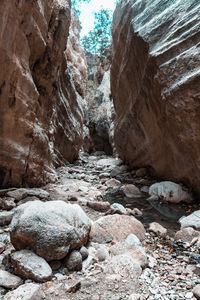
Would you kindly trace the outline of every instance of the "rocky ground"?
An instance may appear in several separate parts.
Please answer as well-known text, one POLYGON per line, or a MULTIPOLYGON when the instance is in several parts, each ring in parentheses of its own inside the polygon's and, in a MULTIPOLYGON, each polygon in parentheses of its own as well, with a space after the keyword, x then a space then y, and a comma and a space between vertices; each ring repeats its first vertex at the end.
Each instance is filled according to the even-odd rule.
MULTIPOLYGON (((186 215, 198 209, 198 204, 172 204, 164 202, 147 200, 149 196, 149 187, 157 181, 148 176, 148 170, 144 169, 129 170, 119 159, 106 156, 101 151, 91 155, 81 154, 79 160, 57 170, 58 180, 53 184, 49 184, 41 189, 0 190, 1 202, 0 223, 1 227, 0 232, 0 299, 24 299, 29 300, 48 299, 68 299, 73 300, 77 299, 100 300, 111 299, 115 300, 156 299, 200 299, 200 275, 199 231, 190 228, 179 230, 180 226, 177 221, 182 215, 186 215), (45 203, 54 200, 61 200, 67 203, 78 204, 92 221, 92 225, 89 240, 86 245, 77 251, 73 251, 73 257, 46 262, 43 258, 39 263, 41 270, 36 270, 38 266, 38 256, 29 250, 15 251, 10 241, 9 228, 10 227, 12 241, 16 244, 16 228, 12 220, 15 207, 27 202, 39 200, 45 203)), ((50 250, 47 250, 47 261, 48 257, 50 250)), ((43 216, 39 217, 38 224, 43 216)), ((22 214, 26 214, 24 209, 22 214)), ((30 224, 32 219, 30 214, 30 224)), ((87 226, 84 224, 85 231, 87 226)))

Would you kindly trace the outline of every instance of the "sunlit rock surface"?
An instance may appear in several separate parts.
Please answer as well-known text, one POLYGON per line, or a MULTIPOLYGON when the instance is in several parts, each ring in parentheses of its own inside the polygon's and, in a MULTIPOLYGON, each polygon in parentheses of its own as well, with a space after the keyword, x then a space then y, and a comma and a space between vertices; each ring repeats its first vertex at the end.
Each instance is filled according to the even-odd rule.
POLYGON ((70 23, 70 14, 69 1, 59 0, 41 0, 35 1, 15 0, 11 1, 1 0, 0 6, 0 113, 0 186, 19 186, 23 185, 38 186, 45 183, 54 177, 54 168, 77 157, 82 141, 82 120, 83 114, 79 99, 74 85, 71 81, 71 75, 67 63, 65 51, 70 23))
POLYGON ((200 21, 199 16, 200 4, 197 0, 185 1, 167 1, 155 0, 151 1, 121 0, 118 4, 114 14, 113 29, 113 61, 111 73, 111 88, 116 112, 115 131, 115 143, 120 156, 128 163, 134 166, 151 166, 156 175, 173 180, 181 180, 192 187, 200 194, 199 178, 200 174, 200 161, 199 157, 200 149, 200 120, 199 116, 200 110, 200 21))

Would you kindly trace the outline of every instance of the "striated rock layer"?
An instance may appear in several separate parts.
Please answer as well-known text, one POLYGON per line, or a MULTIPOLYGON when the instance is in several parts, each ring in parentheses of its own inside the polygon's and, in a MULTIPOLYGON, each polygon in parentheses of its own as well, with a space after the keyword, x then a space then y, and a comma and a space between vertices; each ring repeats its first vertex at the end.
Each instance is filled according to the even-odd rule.
POLYGON ((192 186, 196 192, 200 193, 200 187, 198 183, 200 174, 200 161, 199 157, 200 149, 200 63, 200 22, 199 15, 200 3, 195 0, 188 1, 168 0, 164 1, 158 0, 147 1, 123 0, 118 3, 114 14, 113 29, 113 61, 111 75, 111 85, 116 113, 115 132, 115 141, 118 152, 125 161, 133 166, 151 166, 155 174, 162 177, 182 181, 192 186))
POLYGON ((65 52, 70 23, 70 9, 68 0, 40 0, 36 1, 18 0, 9 1, 3 0, 0 3, 0 118, 0 186, 19 186, 23 185, 38 186, 47 182, 54 174, 54 168, 65 162, 70 161, 77 157, 82 141, 82 123, 83 113, 75 87, 71 82, 70 70, 67 66, 67 61, 65 52))

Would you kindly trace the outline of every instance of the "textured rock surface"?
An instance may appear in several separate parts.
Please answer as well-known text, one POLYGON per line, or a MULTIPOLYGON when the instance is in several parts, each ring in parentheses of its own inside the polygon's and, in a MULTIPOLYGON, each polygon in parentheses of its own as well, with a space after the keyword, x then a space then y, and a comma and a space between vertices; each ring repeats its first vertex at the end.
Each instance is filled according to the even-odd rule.
POLYGON ((200 146, 199 142, 200 130, 199 112, 200 88, 199 84, 200 64, 199 31, 200 27, 199 14, 200 3, 196 0, 186 1, 164 1, 158 0, 148 1, 120 0, 114 14, 113 31, 113 61, 111 73, 111 88, 116 112, 115 133, 115 139, 116 147, 121 157, 127 162, 135 166, 151 166, 155 174, 161 177, 179 180, 191 185, 199 194, 200 190, 199 182, 200 168, 199 156, 200 146))
POLYGON ((52 271, 49 265, 45 260, 29 250, 20 250, 22 251, 17 251, 11 255, 11 260, 14 267, 15 273, 16 274, 21 276, 27 279, 31 279, 36 281, 39 282, 45 282, 51 279, 52 275, 52 271))
POLYGON ((113 103, 110 90, 110 60, 106 58, 102 59, 87 52, 86 56, 88 65, 88 81, 86 94, 85 113, 85 119, 86 129, 84 138, 85 144, 84 146, 86 151, 92 152, 93 151, 105 151, 108 155, 113 153, 112 145, 113 141, 113 117, 114 119, 113 103))
POLYGON ((65 52, 70 21, 70 14, 69 1, 59 0, 45 0, 35 1, 15 0, 11 1, 3 0, 0 3, 0 98, 1 102, 0 129, 0 186, 7 186, 11 185, 18 186, 23 185, 38 186, 54 178, 54 167, 77 157, 82 141, 82 118, 83 114, 75 88, 71 81, 70 71, 67 67, 67 62, 65 52))
POLYGON ((45 203, 36 200, 20 205, 16 210, 10 226, 10 231, 11 241, 14 247, 18 250, 28 248, 33 250, 34 252, 48 261, 61 259, 67 255, 69 251, 80 247, 87 242, 89 233, 90 232, 91 222, 79 205, 66 204, 64 201, 50 201, 45 203))
POLYGON ((81 27, 79 19, 76 13, 72 9, 71 16, 71 22, 70 26, 66 52, 67 57, 68 67, 70 70, 71 76, 71 80, 75 86, 76 89, 79 95, 79 97, 84 97, 86 91, 87 81, 87 64, 84 51, 80 44, 80 33, 81 27))
POLYGON ((32 283, 28 283, 22 285, 15 290, 10 292, 5 295, 4 300, 15 300, 13 299, 20 300, 40 300, 44 299, 44 295, 41 289, 39 284, 32 283))
POLYGON ((117 215, 111 215, 105 216, 100 218, 92 224, 92 226, 90 234, 90 238, 92 241, 96 241, 104 243, 110 240, 121 241, 123 241, 128 235, 132 233, 136 235, 140 240, 143 240, 145 236, 145 230, 141 222, 136 219, 136 218, 124 215, 119 215, 115 214, 117 215))
POLYGON ((14 275, 6 271, 2 270, 0 270, 0 286, 3 287, 10 289, 16 288, 20 285, 21 285, 23 281, 22 280, 22 279, 17 276, 14 275))
POLYGON ((183 217, 179 219, 179 223, 181 224, 181 228, 191 227, 196 229, 199 230, 200 230, 200 210, 196 211, 189 215, 185 217, 183 217))
POLYGON ((188 202, 188 203, 193 201, 193 199, 189 192, 180 185, 169 181, 163 181, 165 182, 156 183, 150 186, 149 191, 149 195, 152 196, 157 196, 163 200, 166 201, 174 203, 184 202, 188 202))

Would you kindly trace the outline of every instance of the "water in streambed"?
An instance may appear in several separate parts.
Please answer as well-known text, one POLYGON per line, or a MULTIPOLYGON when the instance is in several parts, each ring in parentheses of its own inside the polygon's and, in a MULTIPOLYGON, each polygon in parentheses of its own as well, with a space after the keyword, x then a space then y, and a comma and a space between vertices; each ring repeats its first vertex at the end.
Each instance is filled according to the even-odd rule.
POLYGON ((112 204, 115 203, 119 203, 128 208, 138 208, 143 214, 139 219, 144 225, 148 226, 148 224, 152 222, 156 222, 160 224, 168 229, 170 235, 171 235, 180 228, 178 221, 181 217, 187 214, 188 206, 181 204, 175 204, 153 200, 148 200, 148 194, 141 197, 137 197, 129 198, 124 195, 123 191, 117 188, 115 189, 110 188, 106 193, 104 197, 103 196, 104 201, 107 201, 112 204))

